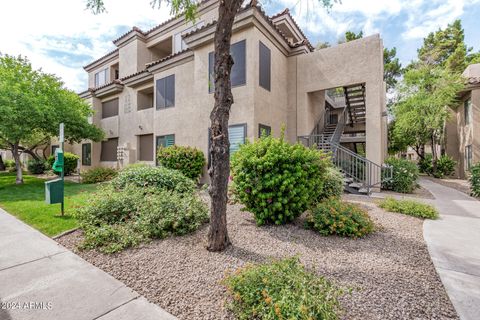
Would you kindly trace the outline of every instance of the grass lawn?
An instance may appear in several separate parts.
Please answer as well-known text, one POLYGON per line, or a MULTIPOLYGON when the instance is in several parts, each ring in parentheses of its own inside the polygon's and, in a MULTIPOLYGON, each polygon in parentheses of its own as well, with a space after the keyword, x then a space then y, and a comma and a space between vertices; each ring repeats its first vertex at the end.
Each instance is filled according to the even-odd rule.
POLYGON ((97 185, 80 184, 67 181, 65 183, 65 216, 59 216, 60 212, 60 204, 49 205, 45 203, 45 188, 44 184, 45 180, 24 174, 24 185, 15 185, 15 173, 4 173, 0 172, 0 207, 21 220, 49 236, 53 236, 77 226, 77 222, 72 215, 72 208, 76 206, 80 206, 88 201, 90 193, 96 190, 97 185))

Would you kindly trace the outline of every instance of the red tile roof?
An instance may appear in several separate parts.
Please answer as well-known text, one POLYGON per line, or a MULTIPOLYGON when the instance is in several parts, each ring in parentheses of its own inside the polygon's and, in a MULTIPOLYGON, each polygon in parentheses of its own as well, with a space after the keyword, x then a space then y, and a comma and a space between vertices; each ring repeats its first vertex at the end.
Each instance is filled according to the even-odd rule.
POLYGON ((152 66, 156 65, 173 58, 177 56, 181 55, 184 53, 191 51, 191 50, 187 48, 179 52, 172 54, 161 59, 150 63, 146 64, 146 67, 147 69, 152 66))
POLYGON ((119 49, 117 48, 112 51, 97 59, 83 67, 85 69, 86 69, 96 63, 108 56, 114 53, 118 53, 119 49))

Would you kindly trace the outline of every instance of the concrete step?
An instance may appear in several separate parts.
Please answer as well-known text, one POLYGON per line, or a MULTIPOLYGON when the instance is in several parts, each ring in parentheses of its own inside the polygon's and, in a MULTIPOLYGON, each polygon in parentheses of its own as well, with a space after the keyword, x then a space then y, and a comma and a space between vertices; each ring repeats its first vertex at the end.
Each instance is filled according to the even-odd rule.
POLYGON ((359 189, 363 187, 363 185, 359 183, 354 182, 352 183, 351 184, 350 182, 349 187, 359 189))

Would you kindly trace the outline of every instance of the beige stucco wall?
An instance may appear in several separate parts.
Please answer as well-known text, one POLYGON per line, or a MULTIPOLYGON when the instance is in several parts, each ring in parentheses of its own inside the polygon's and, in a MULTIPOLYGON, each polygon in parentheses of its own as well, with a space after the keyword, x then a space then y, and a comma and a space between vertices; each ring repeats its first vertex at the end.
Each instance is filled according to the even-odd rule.
MULTIPOLYGON (((383 45, 379 35, 375 35, 361 39, 296 57, 297 90, 296 97, 296 123, 292 123, 290 130, 294 130, 297 135, 309 134, 313 127, 316 114, 308 98, 310 93, 322 90, 356 84, 365 83, 366 87, 366 158, 378 164, 383 163, 387 148, 385 136, 386 132, 386 117, 382 113, 386 111, 385 102, 385 90, 383 80, 383 45)), ((291 69, 291 73, 296 72, 291 69)))

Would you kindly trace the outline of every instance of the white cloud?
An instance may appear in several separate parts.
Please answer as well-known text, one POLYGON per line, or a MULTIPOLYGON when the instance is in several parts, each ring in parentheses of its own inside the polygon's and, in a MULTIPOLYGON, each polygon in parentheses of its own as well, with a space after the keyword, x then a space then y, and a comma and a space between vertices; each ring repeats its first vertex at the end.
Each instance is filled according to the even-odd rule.
POLYGON ((0 27, 2 31, 0 43, 0 52, 15 55, 23 55, 28 57, 35 68, 42 68, 45 72, 53 73, 62 78, 69 88, 78 91, 86 89, 86 74, 80 66, 71 61, 70 65, 66 65, 66 61, 61 61, 52 57, 52 49, 60 54, 75 55, 80 58, 89 56, 93 60, 105 54, 115 48, 111 41, 118 36, 118 27, 125 26, 131 27, 136 25, 147 30, 170 17, 170 9, 164 6, 160 9, 151 9, 150 0, 104 0, 108 12, 100 15, 94 15, 86 9, 85 0, 51 0, 47 1, 29 0, 22 1, 4 1, 0 13, 0 27), (92 46, 83 44, 85 41, 90 42, 92 46))

